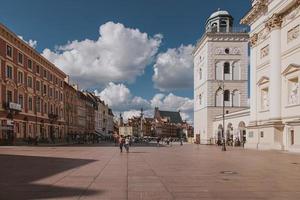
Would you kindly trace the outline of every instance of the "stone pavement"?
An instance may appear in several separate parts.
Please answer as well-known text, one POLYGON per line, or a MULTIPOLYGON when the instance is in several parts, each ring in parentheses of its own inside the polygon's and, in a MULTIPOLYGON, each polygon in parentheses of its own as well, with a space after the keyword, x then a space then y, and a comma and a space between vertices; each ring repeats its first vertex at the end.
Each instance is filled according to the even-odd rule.
POLYGON ((219 147, 192 145, 185 144, 184 146, 174 145, 170 147, 132 147, 130 153, 120 153, 117 147, 85 146, 51 147, 0 147, 0 200, 62 199, 107 200, 113 199, 118 200, 176 199, 180 200, 203 199, 227 199, 234 200, 253 199, 288 200, 292 199, 300 200, 300 155, 274 151, 264 151, 246 150, 239 148, 229 148, 227 152, 222 152, 219 147))

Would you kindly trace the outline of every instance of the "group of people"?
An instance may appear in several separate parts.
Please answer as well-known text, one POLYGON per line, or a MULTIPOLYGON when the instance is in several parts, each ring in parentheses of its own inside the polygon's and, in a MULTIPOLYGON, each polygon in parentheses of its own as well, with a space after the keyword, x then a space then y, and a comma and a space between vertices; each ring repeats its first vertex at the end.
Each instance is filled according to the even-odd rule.
MULTIPOLYGON (((157 145, 159 148, 160 142, 161 141, 167 145, 168 145, 172 146, 172 142, 174 142, 175 140, 175 142, 179 140, 176 140, 171 137, 159 138, 158 136, 157 141, 157 145)), ((183 139, 181 138, 179 139, 180 145, 183 145, 183 139)))
POLYGON ((121 154, 123 151, 123 147, 125 148, 127 153, 129 152, 129 146, 131 146, 131 139, 128 137, 120 136, 119 139, 119 144, 121 154))

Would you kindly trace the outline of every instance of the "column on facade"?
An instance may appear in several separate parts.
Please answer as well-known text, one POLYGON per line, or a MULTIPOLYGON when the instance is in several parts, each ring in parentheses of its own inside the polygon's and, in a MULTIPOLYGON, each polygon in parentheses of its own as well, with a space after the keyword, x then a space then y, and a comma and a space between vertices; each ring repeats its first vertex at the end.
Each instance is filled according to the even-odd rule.
POLYGON ((270 19, 267 23, 267 27, 269 28, 270 32, 270 86, 269 91, 270 91, 269 95, 270 109, 270 119, 280 119, 281 117, 281 24, 282 22, 281 17, 275 14, 270 19))
POLYGON ((255 35, 252 35, 250 41, 251 45, 250 54, 250 123, 255 123, 257 119, 256 120, 257 106, 257 98, 256 73, 256 62, 257 56, 256 58, 257 48, 253 46, 256 45, 257 41, 257 34, 253 34, 255 35))

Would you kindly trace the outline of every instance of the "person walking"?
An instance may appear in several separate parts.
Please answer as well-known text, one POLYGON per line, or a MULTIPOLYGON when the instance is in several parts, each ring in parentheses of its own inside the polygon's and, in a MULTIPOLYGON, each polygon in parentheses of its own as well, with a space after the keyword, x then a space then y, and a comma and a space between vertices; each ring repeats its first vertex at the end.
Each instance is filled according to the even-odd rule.
POLYGON ((125 147, 127 154, 129 151, 129 139, 130 138, 126 137, 125 142, 125 147))
POLYGON ((160 142, 160 138, 158 136, 157 138, 157 147, 159 147, 160 142))
POLYGON ((124 140, 123 136, 120 136, 119 139, 119 145, 120 151, 122 154, 123 150, 124 140))

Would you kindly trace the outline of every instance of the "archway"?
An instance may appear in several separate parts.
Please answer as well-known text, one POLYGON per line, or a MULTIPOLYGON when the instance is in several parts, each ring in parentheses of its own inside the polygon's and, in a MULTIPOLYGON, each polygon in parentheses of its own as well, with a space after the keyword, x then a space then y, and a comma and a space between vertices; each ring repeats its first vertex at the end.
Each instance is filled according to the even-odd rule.
POLYGON ((233 128, 232 123, 228 123, 226 133, 226 137, 225 135, 226 139, 228 145, 232 145, 232 143, 231 143, 233 140, 233 128))
POLYGON ((238 128, 239 132, 239 138, 241 142, 246 142, 246 126, 244 121, 240 121, 242 122, 239 122, 238 128))

